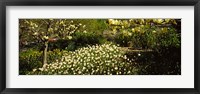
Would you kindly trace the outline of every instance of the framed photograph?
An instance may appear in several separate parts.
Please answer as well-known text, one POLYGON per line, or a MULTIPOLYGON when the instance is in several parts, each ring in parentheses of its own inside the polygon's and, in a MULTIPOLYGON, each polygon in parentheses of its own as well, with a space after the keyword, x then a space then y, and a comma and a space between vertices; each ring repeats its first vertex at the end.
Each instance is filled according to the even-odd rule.
POLYGON ((200 20, 199 18, 200 4, 199 0, 135 0, 108 0, 104 1, 90 0, 42 0, 38 1, 32 0, 1 0, 0 5, 0 30, 0 48, 0 80, 1 78, 0 90, 1 94, 25 94, 29 93, 46 94, 52 94, 67 93, 71 94, 86 93, 100 93, 104 94, 115 93, 126 94, 130 93, 137 94, 200 94, 200 80, 199 73, 200 68, 199 59, 199 39, 200 41, 199 26, 200 20))

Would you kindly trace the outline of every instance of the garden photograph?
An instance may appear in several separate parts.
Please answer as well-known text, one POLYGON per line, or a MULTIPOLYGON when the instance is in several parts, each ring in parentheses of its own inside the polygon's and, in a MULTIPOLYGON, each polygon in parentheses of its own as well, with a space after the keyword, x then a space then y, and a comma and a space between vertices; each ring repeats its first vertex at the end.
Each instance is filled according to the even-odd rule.
POLYGON ((122 18, 124 19, 116 18, 93 18, 81 19, 55 18, 46 18, 42 19, 35 18, 27 19, 19 19, 19 29, 18 27, 19 35, 19 75, 181 75, 181 19, 167 18, 122 18))

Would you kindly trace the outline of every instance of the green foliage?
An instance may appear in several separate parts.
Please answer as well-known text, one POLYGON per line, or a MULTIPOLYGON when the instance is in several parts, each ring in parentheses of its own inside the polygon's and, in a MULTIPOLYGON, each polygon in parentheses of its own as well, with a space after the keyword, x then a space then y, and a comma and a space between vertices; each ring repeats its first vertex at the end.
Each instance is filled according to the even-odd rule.
POLYGON ((93 32, 89 32, 85 31, 87 32, 77 32, 72 36, 73 38, 69 40, 70 39, 61 39, 56 42, 52 43, 49 43, 49 49, 53 50, 54 49, 59 49, 63 50, 65 49, 69 51, 73 51, 79 48, 88 46, 89 45, 102 44, 107 42, 105 38, 104 37, 103 38, 101 34, 93 32))
MULTIPOLYGON (((75 19, 77 20, 73 20, 77 23, 82 23, 85 28, 86 31, 90 31, 95 32, 93 31, 97 32, 101 32, 107 29, 108 29, 108 25, 106 24, 106 20, 108 19, 75 19)), ((83 29, 82 31, 84 31, 83 29)))
POLYGON ((74 36, 74 39, 72 41, 76 43, 77 46, 85 46, 89 45, 102 44, 106 42, 106 39, 103 38, 102 35, 95 32, 88 32, 84 33, 80 32, 76 32, 74 36))
POLYGON ((132 32, 129 30, 126 31, 126 30, 119 31, 118 34, 115 35, 115 42, 121 46, 126 47, 133 47, 135 49, 149 49, 160 50, 164 48, 173 47, 180 48, 181 39, 180 37, 180 33, 177 33, 177 30, 175 28, 171 27, 166 28, 152 27, 151 28, 147 26, 148 27, 141 27, 139 32, 135 32, 137 31, 132 32))
POLYGON ((79 30, 84 30, 85 27, 80 23, 74 23, 74 21, 73 20, 61 19, 20 19, 19 22, 19 28, 20 46, 21 50, 24 46, 24 44, 26 45, 30 45, 30 43, 43 43, 46 49, 44 49, 43 64, 46 64, 47 58, 47 53, 46 55, 48 48, 48 43, 50 42, 54 42, 58 40, 59 39, 67 39, 71 40, 72 39, 72 35, 76 32, 81 31, 79 30))
POLYGON ((27 72, 32 70, 33 68, 37 68, 42 67, 42 61, 41 63, 42 59, 42 52, 37 51, 32 49, 28 49, 27 51, 21 52, 19 54, 19 74, 27 74, 27 72))
POLYGON ((69 41, 68 45, 64 48, 69 51, 73 51, 79 47, 75 45, 77 44, 76 43, 71 41, 69 41))
POLYGON ((48 53, 47 60, 48 62, 47 63, 49 64, 55 61, 55 60, 59 60, 63 55, 63 51, 62 51, 59 49, 55 49, 52 51, 48 51, 47 55, 48 53))
POLYGON ((180 48, 181 44, 181 37, 180 33, 177 33, 177 30, 171 27, 172 28, 170 28, 163 30, 162 30, 163 28, 159 29, 161 28, 146 28, 143 33, 139 33, 137 32, 133 34, 132 39, 133 44, 138 45, 140 45, 138 46, 143 48, 141 49, 152 49, 156 51, 166 50, 171 47, 171 48, 175 47, 176 48, 180 48))
POLYGON ((162 47, 169 48, 171 47, 180 48, 181 44, 181 35, 174 30, 175 29, 171 29, 167 32, 162 33, 158 35, 157 36, 157 45, 158 47, 156 48, 164 48, 162 47))
POLYGON ((133 46, 131 40, 131 36, 128 36, 122 33, 120 33, 116 35, 114 41, 118 44, 123 47, 128 47, 133 46))
MULTIPOLYGON (((41 60, 42 62, 43 53, 42 51, 38 51, 33 49, 29 49, 29 50, 22 52, 20 52, 19 57, 19 71, 20 71, 19 73, 23 75, 26 74, 28 73, 26 72, 32 71, 33 68, 37 68, 42 67, 42 63, 41 60)), ((56 49, 52 51, 48 51, 48 55, 47 59, 48 61, 47 63, 49 64, 53 62, 54 62, 62 57, 63 53, 63 52, 57 49, 56 49)))
POLYGON ((97 75, 112 74, 180 74, 181 56, 181 31, 180 27, 181 23, 180 19, 21 19, 19 27, 20 49, 20 53, 19 57, 20 61, 20 74, 69 74, 71 75, 76 74, 82 75, 83 74, 93 74, 97 75), (43 43, 48 41, 49 46, 48 49, 47 61, 48 65, 42 66, 41 62, 43 57, 43 43), (153 52, 136 52, 139 50, 150 50, 153 52), (114 44, 119 44, 120 47, 113 45, 114 44), (113 44, 105 44, 112 42, 113 44), (125 48, 126 51, 121 50, 125 48), (135 52, 131 50, 138 50, 135 52), (130 50, 126 50, 127 47, 130 50), (122 71, 121 69, 127 69, 122 71), (117 70, 115 69, 117 65, 117 70))

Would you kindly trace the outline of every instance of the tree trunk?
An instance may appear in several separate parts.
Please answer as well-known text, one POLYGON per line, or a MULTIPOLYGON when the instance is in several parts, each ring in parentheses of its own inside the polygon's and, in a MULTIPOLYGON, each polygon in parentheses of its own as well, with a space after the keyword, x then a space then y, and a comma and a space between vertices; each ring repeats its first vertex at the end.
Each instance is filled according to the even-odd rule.
POLYGON ((47 64, 47 54, 48 46, 48 42, 49 41, 45 42, 45 47, 43 51, 43 66, 47 64))

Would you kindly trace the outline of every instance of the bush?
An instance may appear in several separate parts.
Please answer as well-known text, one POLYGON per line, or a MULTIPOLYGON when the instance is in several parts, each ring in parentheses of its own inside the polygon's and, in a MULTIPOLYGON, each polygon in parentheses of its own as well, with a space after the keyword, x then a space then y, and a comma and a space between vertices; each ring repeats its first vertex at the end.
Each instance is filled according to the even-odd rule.
POLYGON ((144 31, 142 32, 132 32, 128 31, 124 32, 118 32, 120 33, 116 34, 115 41, 117 44, 120 44, 120 46, 127 47, 133 47, 135 49, 149 49, 153 48, 156 41, 155 38, 156 38, 155 34, 153 34, 151 29, 144 29, 144 31))
MULTIPOLYGON (((32 69, 37 68, 38 68, 42 67, 43 53, 42 51, 38 51, 33 49, 28 49, 27 51, 21 52, 20 51, 19 58, 19 70, 20 75, 26 74, 30 71, 32 71, 32 69)), ((56 61, 57 60, 61 58, 63 54, 61 53, 63 52, 57 49, 56 49, 52 51, 48 51, 47 62, 49 64, 56 61)))
POLYGON ((30 72, 33 68, 37 68, 42 67, 42 61, 41 63, 42 59, 42 52, 37 51, 33 49, 28 49, 27 51, 21 52, 19 54, 19 74, 26 74, 29 70, 30 72))
POLYGON ((75 45, 76 47, 75 48, 77 49, 82 47, 86 47, 88 45, 102 44, 106 42, 106 39, 102 37, 103 36, 99 33, 95 32, 84 32, 86 33, 82 32, 76 32, 74 36, 73 37, 73 38, 70 43, 71 45, 75 45))
POLYGON ((106 42, 106 39, 102 37, 101 33, 99 32, 100 33, 96 32, 90 32, 84 31, 86 32, 75 32, 75 33, 72 37, 72 39, 68 40, 70 39, 60 39, 56 42, 52 43, 49 43, 49 48, 50 50, 57 49, 64 50, 73 51, 77 49, 82 47, 86 47, 88 45, 102 44, 106 42))
POLYGON ((181 38, 180 33, 177 33, 177 30, 171 27, 167 29, 166 28, 163 30, 157 27, 151 27, 153 28, 148 27, 144 27, 142 28, 141 28, 140 32, 136 31, 132 32, 129 30, 122 30, 116 34, 115 38, 115 42, 121 46, 126 47, 132 47, 136 49, 151 49, 156 50, 156 51, 164 48, 169 49, 167 48, 173 47, 180 48, 181 40, 181 38))
POLYGON ((47 55, 48 53, 47 58, 47 63, 50 64, 53 62, 55 62, 55 61, 60 59, 63 55, 63 51, 59 49, 55 49, 52 51, 48 51, 47 55))
POLYGON ((132 46, 131 43, 131 36, 126 35, 122 33, 118 33, 115 37, 115 39, 114 40, 116 44, 118 44, 123 47, 128 47, 132 46))
POLYGON ((100 32, 108 28, 108 26, 106 22, 106 19, 78 19, 73 21, 77 22, 76 21, 79 23, 83 23, 81 24, 85 25, 85 29, 88 31, 99 31, 100 32))
POLYGON ((171 48, 173 49, 174 48, 180 48, 181 46, 181 35, 174 30, 175 29, 171 29, 167 32, 162 32, 156 36, 157 38, 156 44, 154 48, 154 50, 158 51, 167 50, 171 48))
POLYGON ((81 48, 75 51, 70 51, 65 53, 65 55, 63 55, 62 60, 59 62, 55 62, 51 64, 49 64, 41 68, 35 69, 31 72, 28 74, 36 75, 34 74, 47 75, 57 74, 62 75, 130 75, 137 74, 137 70, 133 65, 132 60, 127 58, 121 50, 116 46, 112 44, 104 44, 102 45, 95 45, 81 48))

